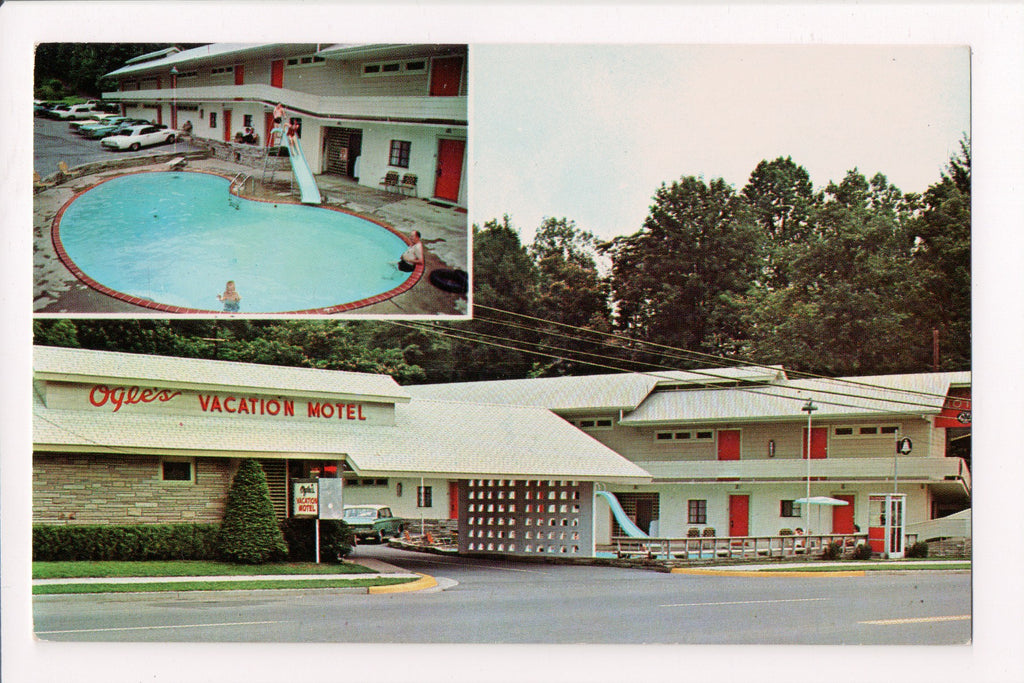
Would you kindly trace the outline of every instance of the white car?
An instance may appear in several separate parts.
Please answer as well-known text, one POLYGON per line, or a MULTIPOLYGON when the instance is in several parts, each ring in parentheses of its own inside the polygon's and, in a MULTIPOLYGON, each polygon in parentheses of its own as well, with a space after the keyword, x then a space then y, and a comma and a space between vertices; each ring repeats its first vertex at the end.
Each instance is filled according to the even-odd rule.
POLYGON ((136 151, 142 147, 174 142, 178 133, 174 130, 153 125, 139 125, 128 128, 117 134, 101 139, 101 145, 105 148, 136 151))
POLYGON ((72 106, 66 110, 62 110, 55 112, 59 118, 63 120, 78 119, 86 119, 91 118, 94 114, 98 113, 94 104, 80 104, 72 106))

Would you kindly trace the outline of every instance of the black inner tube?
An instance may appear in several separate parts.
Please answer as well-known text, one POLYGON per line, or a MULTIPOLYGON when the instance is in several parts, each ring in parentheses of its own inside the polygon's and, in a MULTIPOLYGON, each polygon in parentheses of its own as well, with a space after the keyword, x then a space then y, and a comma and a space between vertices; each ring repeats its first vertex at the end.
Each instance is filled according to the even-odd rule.
POLYGON ((466 272, 458 269, 436 269, 430 272, 429 279, 432 285, 444 291, 459 294, 466 294, 468 291, 468 276, 466 272))

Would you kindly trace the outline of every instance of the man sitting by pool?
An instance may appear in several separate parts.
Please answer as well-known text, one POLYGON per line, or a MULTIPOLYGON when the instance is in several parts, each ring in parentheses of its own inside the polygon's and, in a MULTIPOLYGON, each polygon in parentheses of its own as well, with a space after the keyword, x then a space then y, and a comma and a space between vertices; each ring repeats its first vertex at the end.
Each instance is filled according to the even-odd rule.
POLYGON ((416 265, 424 263, 423 250, 420 231, 413 231, 412 236, 413 242, 403 254, 398 263, 399 270, 403 272, 414 272, 416 265))

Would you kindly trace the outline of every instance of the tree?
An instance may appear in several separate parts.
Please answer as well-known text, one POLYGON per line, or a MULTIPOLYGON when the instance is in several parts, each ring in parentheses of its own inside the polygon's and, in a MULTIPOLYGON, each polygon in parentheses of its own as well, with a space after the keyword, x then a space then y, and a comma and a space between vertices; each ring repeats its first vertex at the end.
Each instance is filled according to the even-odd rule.
POLYGON ((762 160, 752 173, 741 193, 751 206, 755 221, 760 228, 765 239, 765 252, 760 279, 767 288, 785 287, 789 280, 788 268, 793 256, 793 246, 808 239, 810 232, 810 215, 814 201, 813 188, 807 171, 794 163, 790 157, 780 157, 770 162, 762 160))
POLYGON ((757 272, 762 244, 747 203, 722 178, 706 183, 697 177, 684 177, 679 181, 659 187, 642 229, 633 235, 617 238, 603 249, 612 257, 611 287, 617 311, 617 328, 635 338, 700 352, 730 355, 736 352, 745 334, 742 328, 738 298, 750 288, 757 272))
POLYGON ((780 289, 755 288, 746 300, 747 324, 751 332, 750 356, 762 362, 782 362, 792 369, 830 375, 849 375, 907 371, 914 367, 914 350, 906 335, 910 315, 903 303, 906 299, 912 241, 906 228, 914 209, 913 197, 909 201, 879 173, 869 181, 854 168, 839 184, 832 183, 817 197, 811 217, 812 236, 794 252, 789 284, 780 289))
POLYGON ((243 459, 234 477, 228 495, 227 505, 220 529, 218 540, 221 554, 226 560, 241 564, 261 564, 282 558, 287 554, 288 549, 274 513, 264 472, 259 463, 252 459, 243 459))
MULTIPOLYGON (((930 187, 923 195, 921 213, 911 226, 917 243, 912 258, 916 287, 913 297, 916 321, 916 334, 921 339, 931 340, 932 329, 938 332, 940 339, 940 368, 951 370, 968 369, 971 364, 971 143, 965 138, 961 143, 961 152, 952 158, 940 181, 930 187)), ((930 364, 931 356, 926 355, 921 364, 930 364)))

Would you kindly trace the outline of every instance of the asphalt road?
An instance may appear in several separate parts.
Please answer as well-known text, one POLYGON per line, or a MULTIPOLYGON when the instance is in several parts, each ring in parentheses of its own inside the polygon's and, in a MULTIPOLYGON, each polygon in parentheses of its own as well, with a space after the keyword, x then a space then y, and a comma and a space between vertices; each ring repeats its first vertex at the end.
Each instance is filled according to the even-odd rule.
POLYGON ((33 603, 36 636, 46 641, 235 642, 614 644, 959 644, 971 641, 970 574, 933 571, 870 573, 864 577, 730 577, 674 575, 645 570, 541 564, 432 556, 373 546, 359 546, 358 553, 381 558, 407 569, 458 583, 444 591, 367 595, 325 590, 35 597, 33 603))
MULTIPOLYGON (((122 156, 142 156, 150 154, 155 150, 160 151, 168 149, 166 145, 145 148, 136 152, 107 150, 101 146, 99 141, 84 138, 72 132, 69 128, 70 122, 34 117, 34 155, 33 168, 44 178, 58 171, 60 161, 66 162, 70 168, 92 162, 122 156)), ((182 152, 188 151, 193 148, 188 141, 178 141, 169 147, 182 152)))

